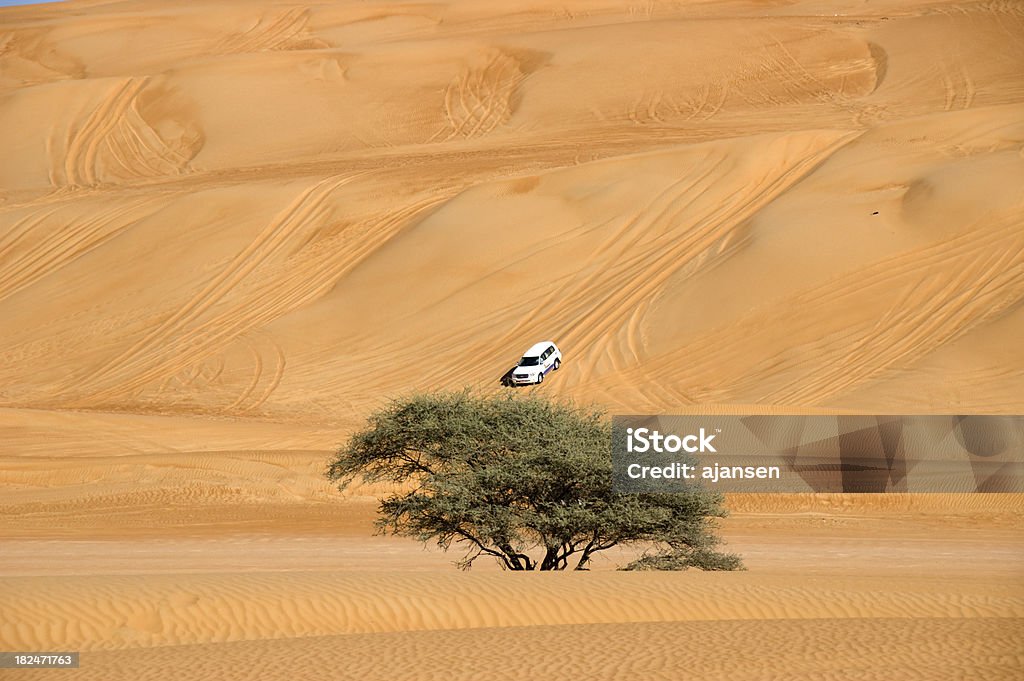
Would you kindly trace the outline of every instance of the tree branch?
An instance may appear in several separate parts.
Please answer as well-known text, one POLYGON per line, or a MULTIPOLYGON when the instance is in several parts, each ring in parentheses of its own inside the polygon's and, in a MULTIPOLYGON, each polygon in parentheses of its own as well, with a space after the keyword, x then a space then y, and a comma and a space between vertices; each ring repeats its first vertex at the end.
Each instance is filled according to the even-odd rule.
POLYGON ((467 532, 458 528, 453 528, 452 533, 462 537, 462 540, 471 542, 478 547, 480 553, 494 556, 498 558, 504 563, 505 567, 512 570, 521 569, 513 566, 508 557, 504 553, 485 547, 478 539, 467 532))

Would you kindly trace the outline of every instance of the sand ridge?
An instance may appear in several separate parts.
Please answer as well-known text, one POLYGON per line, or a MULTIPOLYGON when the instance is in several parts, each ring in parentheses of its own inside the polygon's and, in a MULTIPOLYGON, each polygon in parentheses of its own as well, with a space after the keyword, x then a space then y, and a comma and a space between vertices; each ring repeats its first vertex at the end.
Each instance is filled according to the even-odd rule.
POLYGON ((205 2, 72 0, 0 10, 0 594, 0 648, 83 649, 83 665, 73 678, 519 678, 552 674, 551 659, 591 678, 909 679, 1020 678, 1023 602, 1021 495, 734 495, 721 531, 751 570, 734 574, 619 574, 612 555, 588 575, 501 575, 491 565, 460 574, 449 556, 407 540, 372 536, 377 485, 337 493, 321 475, 331 451, 387 399, 416 390, 469 387, 491 391, 521 351, 542 337, 557 340, 567 361, 539 390, 623 413, 1021 413, 1024 402, 1024 15, 1018 2, 987 0, 527 2, 205 2))
POLYGON ((9 321, 1 337, 5 406, 353 421, 387 395, 430 386, 493 385, 517 352, 540 336, 556 336, 572 356, 554 392, 623 409, 659 411, 708 402, 864 409, 878 400, 892 409, 891 380, 917 382, 903 408, 1012 411, 1023 376, 1008 337, 1020 323, 1021 114, 1019 16, 1011 4, 967 3, 960 14, 930 2, 830 12, 827 3, 788 8, 650 3, 644 12, 584 1, 563 13, 532 7, 508 15, 495 6, 245 6, 229 3, 161 11, 135 27, 128 42, 150 39, 150 49, 113 56, 111 40, 139 20, 125 5, 89 5, 88 24, 41 8, 45 29, 13 9, 7 62, 89 63, 88 78, 26 72, 3 88, 7 162, 3 174, 0 302, 9 321), (1002 345, 1003 361, 978 364, 949 373, 941 357, 954 346, 1002 345), (454 345, 466 356, 457 370, 428 360, 454 345), (32 119, 43 126, 39 135, 21 134, 32 119))
POLYGON ((879 583, 869 580, 808 578, 796 586, 789 576, 685 574, 681 575, 605 573, 536 575, 355 572, 342 574, 290 572, 286 575, 192 574, 183 586, 178 575, 35 578, 8 577, 4 608, 10 618, 1 631, 5 642, 19 650, 46 647, 57 630, 67 647, 92 650, 360 633, 591 624, 602 623, 900 618, 913 611, 915 618, 1022 618, 1024 602, 1018 589, 982 584, 953 594, 944 591, 945 584, 896 578, 879 583), (43 589, 48 595, 43 599, 35 589, 43 589))

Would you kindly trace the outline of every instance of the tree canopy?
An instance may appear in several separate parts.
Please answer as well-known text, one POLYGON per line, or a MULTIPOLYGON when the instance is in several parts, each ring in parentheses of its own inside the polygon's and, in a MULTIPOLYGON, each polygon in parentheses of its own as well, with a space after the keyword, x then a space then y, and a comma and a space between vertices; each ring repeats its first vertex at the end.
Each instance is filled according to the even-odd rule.
POLYGON ((395 491, 380 501, 378 530, 435 542, 445 550, 458 543, 468 550, 458 565, 467 569, 481 556, 491 556, 508 570, 585 569, 596 553, 621 545, 641 545, 645 553, 623 569, 740 569, 739 557, 716 551, 719 541, 713 532, 713 518, 725 516, 721 495, 698 487, 681 494, 620 494, 612 492, 611 423, 601 411, 531 395, 524 397, 512 394, 481 395, 466 391, 415 395, 392 403, 370 416, 366 427, 352 436, 331 461, 326 475, 342 489, 355 480, 395 483, 395 491))

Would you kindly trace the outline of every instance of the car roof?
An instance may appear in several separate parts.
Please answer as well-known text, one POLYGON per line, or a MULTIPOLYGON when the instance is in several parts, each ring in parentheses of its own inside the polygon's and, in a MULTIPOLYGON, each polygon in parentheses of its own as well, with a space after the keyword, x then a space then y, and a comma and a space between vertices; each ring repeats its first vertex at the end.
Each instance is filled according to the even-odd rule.
POLYGON ((538 356, 544 352, 549 347, 555 344, 551 341, 542 341, 531 346, 523 355, 525 357, 538 356))

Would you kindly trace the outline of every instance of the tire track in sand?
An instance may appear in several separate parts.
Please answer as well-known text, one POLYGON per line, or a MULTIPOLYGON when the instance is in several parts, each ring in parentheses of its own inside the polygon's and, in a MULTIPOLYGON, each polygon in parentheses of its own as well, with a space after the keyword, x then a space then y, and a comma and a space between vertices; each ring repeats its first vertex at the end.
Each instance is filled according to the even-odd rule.
POLYGON ((288 246, 302 237, 304 232, 323 215, 325 201, 333 191, 356 178, 357 176, 335 176, 317 182, 303 191, 263 229, 251 243, 236 256, 198 292, 147 334, 125 350, 102 364, 87 376, 75 382, 82 385, 101 384, 111 386, 91 394, 90 399, 105 399, 130 386, 134 389, 147 382, 149 378, 140 381, 139 377, 149 375, 145 368, 153 363, 154 357, 171 355, 172 363, 177 365, 172 374, 185 368, 174 358, 179 348, 173 340, 180 337, 212 307, 234 291, 239 284, 259 266, 271 259, 285 255, 288 246))
POLYGON ((310 11, 308 7, 294 7, 270 19, 265 15, 261 16, 251 28, 241 33, 228 36, 217 45, 215 52, 221 54, 229 54, 279 50, 298 49, 314 41, 321 47, 326 47, 322 42, 314 38, 308 30, 310 11))
POLYGON ((152 213, 143 209, 158 203, 158 199, 147 198, 120 204, 91 215, 83 220, 72 220, 50 228, 49 233, 34 236, 34 232, 41 232, 46 224, 51 223, 59 209, 54 209, 39 215, 31 215, 20 221, 0 241, 0 301, 52 274, 126 231, 140 219, 152 213))
MULTIPOLYGON (((526 76, 522 71, 520 62, 513 56, 498 50, 482 68, 465 70, 446 87, 444 99, 444 110, 448 128, 445 140, 461 137, 469 139, 487 134, 509 120, 512 114, 512 101, 515 91, 526 76)), ((444 133, 443 129, 433 139, 444 133)))
POLYGON ((950 111, 957 109, 967 109, 972 106, 976 93, 976 87, 962 59, 957 57, 954 63, 947 60, 943 64, 941 76, 944 90, 944 111, 950 111))
MULTIPOLYGON (((247 302, 243 301, 193 331, 182 352, 201 355, 213 348, 222 347, 250 329, 259 329, 287 312, 309 304, 328 292, 351 270, 404 229, 447 200, 447 196, 429 196, 411 203, 381 220, 354 226, 339 235, 312 245, 287 263, 282 272, 269 275, 252 289, 247 302)), ((243 407, 241 403, 232 406, 250 412, 266 402, 283 377, 285 357, 274 345, 279 356, 278 371, 258 399, 243 407)), ((301 374, 309 369, 299 365, 295 370, 301 374)))
MULTIPOLYGON (((312 245, 284 263, 279 272, 270 273, 235 304, 191 331, 179 341, 178 361, 205 361, 211 352, 216 352, 239 337, 259 329, 288 312, 308 304, 326 293, 347 273, 414 220, 444 201, 446 197, 430 197, 414 202, 379 221, 357 226, 336 237, 312 245)), ((259 397, 250 403, 245 404, 261 381, 256 378, 247 394, 227 407, 228 412, 250 412, 265 403, 282 380, 286 361, 281 348, 269 338, 277 358, 275 373, 259 397)), ((174 369, 155 366, 149 374, 138 378, 144 381, 153 380, 161 371, 174 369)), ((140 384, 136 379, 131 385, 140 384)))
POLYGON ((57 187, 83 188, 95 186, 103 182, 128 179, 161 177, 181 173, 186 168, 199 147, 194 145, 201 136, 195 130, 195 139, 179 143, 179 149, 164 140, 140 112, 139 97, 150 81, 150 77, 130 77, 111 88, 99 104, 78 128, 70 130, 65 146, 51 138, 48 142, 48 152, 51 157, 50 182, 57 187))
MULTIPOLYGON (((448 197, 430 195, 414 202, 380 220, 357 225, 330 239, 309 244, 248 282, 245 290, 233 290, 232 299, 217 307, 215 313, 199 319, 197 314, 178 320, 177 325, 149 341, 152 351, 145 351, 146 345, 139 344, 142 350, 119 364, 111 361, 112 371, 101 379, 107 387, 91 392, 89 401, 113 400, 136 393, 151 384, 209 359, 240 337, 259 329, 286 313, 310 303, 326 293, 348 272, 412 221, 444 201, 448 197)), ((249 412, 260 407, 272 394, 283 378, 286 358, 272 338, 275 371, 266 380, 261 367, 269 363, 262 356, 254 364, 254 376, 247 385, 224 409, 230 413, 249 412)), ((321 182, 296 202, 302 205, 304 215, 312 214, 332 190, 352 180, 354 176, 321 182)), ((307 239, 309 229, 291 240, 296 243, 307 239)), ((308 220, 311 229, 319 220, 314 217, 308 220)), ((294 218, 274 221, 295 223, 294 218)))
POLYGON ((576 277, 550 293, 537 307, 544 315, 531 315, 515 326, 499 342, 506 343, 524 335, 552 335, 542 331, 557 328, 560 347, 571 349, 581 366, 581 375, 592 373, 603 359, 614 368, 634 363, 642 350, 642 319, 635 318, 636 310, 659 295, 668 279, 681 270, 704 268, 726 253, 743 237, 735 231, 749 218, 811 172, 834 153, 854 139, 860 133, 844 133, 814 144, 804 154, 746 181, 728 180, 734 169, 721 157, 697 176, 687 176, 667 188, 596 250, 594 266, 583 277, 576 277))
POLYGON ((907 366, 978 326, 994 320, 1024 301, 1024 233, 1018 217, 974 228, 955 238, 927 248, 904 253, 841 276, 814 289, 776 302, 756 314, 699 336, 672 351, 648 361, 648 368, 667 381, 671 378, 699 390, 698 401, 725 402, 730 401, 812 406, 833 400, 896 367, 907 366), (829 314, 836 309, 865 311, 854 319, 829 314), (786 343, 772 337, 771 328, 786 327, 786 343), (878 315, 878 307, 867 300, 892 299, 878 315), (733 367, 729 376, 722 373, 722 366, 733 367), (779 351, 752 350, 780 346, 779 351), (750 358, 739 365, 736 358, 750 358))
POLYGON ((921 259, 933 260, 938 253, 946 253, 935 265, 958 261, 962 264, 949 276, 930 275, 919 285, 911 287, 903 299, 890 307, 857 341, 854 347, 809 376, 791 381, 773 391, 768 398, 775 403, 817 404, 850 390, 893 366, 905 365, 943 346, 978 325, 999 317, 1003 311, 1024 301, 1024 239, 1019 221, 989 237, 978 236, 980 243, 962 245, 961 254, 950 253, 945 244, 921 259))
MULTIPOLYGON (((801 142, 802 148, 791 152, 788 162, 766 170, 763 175, 733 179, 737 174, 728 154, 713 155, 661 191, 635 215, 625 216, 619 227, 588 251, 588 267, 560 278, 558 284, 539 292, 531 311, 518 309, 511 325, 507 308, 498 301, 472 328, 452 329, 414 344, 382 344, 374 340, 372 355, 360 356, 361 377, 343 367, 332 368, 338 381, 359 380, 359 388, 369 393, 392 386, 393 369, 417 363, 417 385, 448 385, 453 381, 443 368, 421 360, 454 344, 467 347, 460 375, 491 377, 495 372, 494 347, 517 347, 526 338, 551 338, 573 356, 574 376, 589 376, 599 365, 632 366, 643 353, 643 307, 660 293, 668 279, 681 270, 709 267, 743 240, 742 230, 736 231, 749 217, 800 180, 860 133, 817 133, 801 142)), ((789 144, 790 135, 779 139, 789 144)))
POLYGON ((80 128, 71 132, 63 164, 63 182, 73 187, 94 185, 98 183, 96 160, 101 144, 114 128, 146 84, 148 78, 133 78, 125 80, 116 85, 86 119, 80 128))

